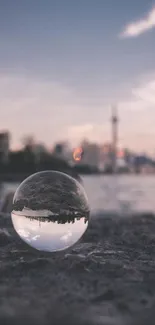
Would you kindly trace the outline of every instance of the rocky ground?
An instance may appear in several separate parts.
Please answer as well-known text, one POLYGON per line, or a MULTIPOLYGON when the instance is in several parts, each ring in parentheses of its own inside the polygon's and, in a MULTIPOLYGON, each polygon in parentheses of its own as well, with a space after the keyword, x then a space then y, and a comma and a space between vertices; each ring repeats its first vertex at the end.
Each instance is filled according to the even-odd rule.
POLYGON ((41 253, 32 249, 21 241, 14 231, 11 221, 10 214, 1 214, 0 220, 0 324, 10 325, 15 324, 74 325, 138 325, 155 325, 155 215, 149 215, 124 217, 120 216, 95 216, 91 218, 89 226, 81 241, 69 250, 59 253, 41 253))

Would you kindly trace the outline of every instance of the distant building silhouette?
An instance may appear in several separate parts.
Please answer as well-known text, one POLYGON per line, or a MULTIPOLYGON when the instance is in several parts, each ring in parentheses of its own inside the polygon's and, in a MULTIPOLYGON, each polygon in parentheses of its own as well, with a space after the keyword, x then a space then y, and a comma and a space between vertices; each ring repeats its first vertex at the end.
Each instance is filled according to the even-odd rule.
POLYGON ((0 135, 0 162, 3 164, 7 164, 9 160, 9 154, 10 140, 10 136, 9 132, 5 131, 6 132, 1 132, 0 135))
POLYGON ((66 224, 66 223, 70 224, 71 223, 75 223, 77 221, 83 220, 85 224, 86 223, 89 221, 89 213, 82 214, 80 213, 76 215, 74 214, 64 215, 66 214, 54 215, 50 216, 50 215, 47 217, 41 217, 23 216, 25 217, 31 221, 39 221, 39 226, 41 226, 41 223, 50 222, 61 224, 66 224))
POLYGON ((113 151, 112 144, 108 143, 103 143, 105 144, 101 145, 100 150, 100 166, 101 170, 106 171, 112 171, 112 165, 113 151))
POLYGON ((62 159, 66 161, 70 161, 72 156, 72 153, 68 143, 64 141, 65 142, 57 143, 56 143, 52 151, 52 154, 56 157, 62 159))
POLYGON ((46 156, 47 150, 44 144, 40 143, 36 143, 38 144, 35 144, 33 148, 33 152, 35 157, 35 161, 36 163, 40 163, 44 158, 45 154, 46 156))
POLYGON ((84 140, 80 145, 80 146, 83 150, 83 155, 81 157, 81 161, 80 159, 79 164, 84 165, 88 165, 92 168, 99 168, 100 160, 100 148, 96 143, 92 143, 86 140, 84 140))

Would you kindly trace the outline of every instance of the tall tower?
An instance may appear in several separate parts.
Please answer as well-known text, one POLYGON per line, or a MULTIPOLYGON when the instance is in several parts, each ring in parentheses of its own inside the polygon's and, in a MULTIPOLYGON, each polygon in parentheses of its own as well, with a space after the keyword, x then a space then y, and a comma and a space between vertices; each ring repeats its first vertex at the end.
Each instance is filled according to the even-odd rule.
POLYGON ((112 165, 113 173, 116 173, 117 169, 117 149, 118 133, 118 122, 117 111, 116 107, 112 107, 112 115, 111 119, 112 129, 112 146, 113 154, 112 165))

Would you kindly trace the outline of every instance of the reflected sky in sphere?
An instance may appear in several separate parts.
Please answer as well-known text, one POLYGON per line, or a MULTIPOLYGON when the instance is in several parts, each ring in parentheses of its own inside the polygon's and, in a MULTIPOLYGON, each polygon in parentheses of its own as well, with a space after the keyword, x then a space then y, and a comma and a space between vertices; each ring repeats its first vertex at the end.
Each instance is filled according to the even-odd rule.
POLYGON ((87 229, 89 217, 89 210, 88 201, 84 189, 80 183, 66 174, 54 171, 46 171, 44 172, 40 172, 32 175, 22 182, 15 193, 13 201, 13 209, 11 215, 14 227, 19 236, 29 245, 38 250, 52 252, 67 249, 78 241, 87 229))

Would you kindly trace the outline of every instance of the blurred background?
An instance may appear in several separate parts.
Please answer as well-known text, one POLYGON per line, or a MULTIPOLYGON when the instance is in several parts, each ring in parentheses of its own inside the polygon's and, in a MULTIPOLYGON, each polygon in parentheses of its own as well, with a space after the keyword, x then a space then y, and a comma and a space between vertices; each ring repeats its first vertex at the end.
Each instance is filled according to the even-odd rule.
POLYGON ((154 44, 155 10, 152 1, 141 0, 126 2, 120 0, 114 5, 113 1, 63 1, 14 1, 1 1, 0 24, 1 49, 0 56, 0 104, 1 108, 0 119, 0 165, 1 174, 8 173, 22 172, 32 172, 35 165, 51 163, 51 168, 55 167, 54 159, 63 160, 60 164, 76 165, 73 156, 73 152, 76 147, 82 147, 84 154, 78 162, 78 169, 83 172, 111 172, 114 168, 114 150, 117 158, 118 167, 128 172, 154 172, 155 149, 154 142, 154 124, 155 116, 154 107, 155 103, 154 94, 155 89, 154 44))
POLYGON ((8 0, 1 1, 0 20, 0 35, 1 39, 0 66, 0 174, 1 189, 7 183, 19 183, 29 175, 39 170, 54 169, 66 172, 80 180, 79 175, 94 175, 101 177, 101 174, 116 175, 126 174, 134 179, 133 175, 155 175, 155 145, 154 141, 155 133, 154 127, 155 115, 155 68, 154 61, 155 47, 154 43, 155 21, 155 4, 151 1, 141 0, 126 2, 119 0, 114 4, 113 0, 105 1, 98 0, 74 1, 69 0, 63 1, 8 0))

